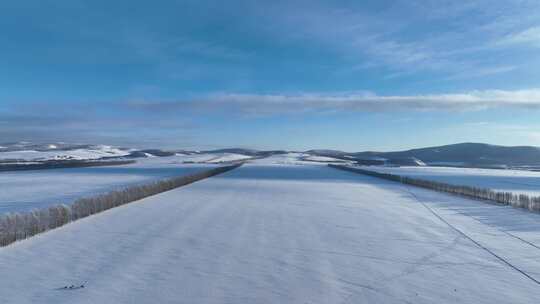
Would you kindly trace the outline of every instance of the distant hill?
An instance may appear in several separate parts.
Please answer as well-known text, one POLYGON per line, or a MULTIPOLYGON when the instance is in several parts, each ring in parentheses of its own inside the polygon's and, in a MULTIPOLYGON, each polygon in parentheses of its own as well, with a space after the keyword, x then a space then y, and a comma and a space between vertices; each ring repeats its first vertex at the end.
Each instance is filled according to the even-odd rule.
MULTIPOLYGON (((316 149, 300 152, 309 155, 327 157, 357 162, 366 165, 380 165, 384 164, 408 166, 438 165, 447 166, 488 167, 517 167, 524 166, 540 168, 540 148, 529 146, 501 146, 479 143, 460 143, 448 145, 407 150, 403 151, 383 152, 368 151, 362 152, 347 152, 336 150, 316 149)), ((178 154, 190 155, 203 154, 218 154, 229 153, 243 155, 255 158, 267 157, 272 155, 289 153, 291 151, 279 150, 259 150, 240 148, 231 148, 201 151, 120 148, 103 145, 73 144, 63 143, 45 143, 14 142, 0 144, 0 163, 40 162, 55 161, 94 160, 108 160, 124 158, 160 157, 171 156, 178 154)))
POLYGON ((61 143, 44 143, 16 142, 14 143, 0 143, 0 162, 4 163, 27 162, 70 161, 79 160, 92 160, 117 158, 126 156, 130 154, 130 149, 120 148, 104 145, 71 144, 61 143))
POLYGON ((288 151, 280 150, 267 150, 263 151, 251 149, 237 148, 228 148, 226 149, 222 149, 212 150, 202 151, 202 153, 231 153, 257 157, 263 157, 278 154, 283 154, 288 153, 288 151))
POLYGON ((241 148, 227 148, 223 149, 219 149, 202 151, 200 152, 205 153, 230 153, 248 155, 254 155, 258 153, 259 152, 258 150, 241 148))
POLYGON ((344 157, 351 153, 349 153, 337 150, 321 149, 312 149, 314 150, 309 150, 304 152, 304 153, 321 156, 332 157, 344 157))
POLYGON ((461 143, 456 144, 392 152, 367 152, 351 153, 350 155, 358 159, 364 159, 383 158, 388 160, 397 159, 415 158, 429 165, 447 165, 470 166, 500 166, 504 165, 511 166, 540 166, 540 148, 529 146, 512 146, 514 147, 492 145, 479 143, 461 143))
POLYGON ((175 152, 168 151, 164 151, 159 149, 147 149, 143 150, 137 150, 131 151, 129 155, 125 157, 134 158, 144 157, 153 156, 161 157, 170 156, 174 156, 175 152))

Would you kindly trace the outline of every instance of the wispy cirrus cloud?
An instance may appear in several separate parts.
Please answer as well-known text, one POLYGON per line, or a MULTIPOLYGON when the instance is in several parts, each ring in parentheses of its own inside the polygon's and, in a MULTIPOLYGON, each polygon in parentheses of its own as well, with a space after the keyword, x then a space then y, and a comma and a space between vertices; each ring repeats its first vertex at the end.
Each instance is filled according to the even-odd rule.
POLYGON ((294 4, 274 5, 280 13, 275 13, 272 9, 265 11, 275 22, 274 30, 280 35, 299 40, 313 41, 339 53, 349 62, 351 70, 357 71, 359 67, 381 68, 386 69, 389 76, 385 79, 404 78, 412 78, 416 75, 428 72, 436 75, 435 79, 453 80, 470 78, 470 75, 487 76, 506 74, 522 67, 528 61, 518 56, 508 56, 506 52, 510 49, 527 47, 527 43, 537 42, 538 30, 534 25, 540 24, 540 3, 536 1, 517 1, 502 0, 497 2, 481 0, 463 2, 423 0, 419 1, 394 1, 390 4, 383 4, 373 10, 359 9, 355 5, 343 6, 340 10, 316 1, 310 5, 295 9, 294 4), (506 40, 506 47, 501 49, 501 40, 506 40), (286 12, 295 12, 293 16, 286 12), (302 14, 295 14, 301 10, 302 14))
POLYGON ((540 26, 534 26, 518 32, 512 33, 504 37, 499 43, 501 45, 507 45, 505 46, 514 45, 530 45, 536 47, 540 47, 540 26))
POLYGON ((506 66, 498 66, 482 68, 478 68, 463 70, 462 73, 452 75, 443 79, 447 80, 468 79, 482 77, 499 74, 506 73, 516 70, 519 66, 508 65, 510 66, 506 66))
POLYGON ((141 100, 128 102, 131 108, 147 111, 162 111, 167 112, 176 111, 219 112, 223 111, 247 115, 267 115, 324 112, 340 112, 349 111, 366 112, 389 111, 476 111, 491 108, 517 108, 540 109, 540 89, 510 91, 498 90, 475 91, 464 93, 416 95, 393 95, 383 96, 367 92, 354 93, 324 94, 305 93, 288 95, 282 94, 241 94, 219 93, 197 98, 172 101, 157 101, 141 100))

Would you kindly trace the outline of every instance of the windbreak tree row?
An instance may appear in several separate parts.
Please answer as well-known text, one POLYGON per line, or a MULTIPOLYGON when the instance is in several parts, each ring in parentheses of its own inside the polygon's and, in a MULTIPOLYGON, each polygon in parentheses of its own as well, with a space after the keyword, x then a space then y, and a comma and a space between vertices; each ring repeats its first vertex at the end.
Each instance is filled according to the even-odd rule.
POLYGON ((232 170, 240 166, 241 164, 219 167, 190 175, 161 180, 147 184, 127 187, 123 189, 92 197, 79 199, 69 205, 62 204, 49 207, 24 213, 9 213, 4 215, 0 215, 0 246, 5 246, 19 240, 24 239, 45 231, 57 228, 71 222, 106 210, 132 202, 163 192, 177 188, 206 178, 232 170))
POLYGON ((382 173, 374 171, 341 165, 337 165, 329 164, 329 166, 334 168, 389 180, 433 190, 449 193, 474 199, 485 200, 505 205, 510 205, 517 208, 522 208, 537 212, 540 212, 540 196, 531 196, 523 194, 518 195, 511 192, 502 192, 484 188, 451 184, 421 179, 403 176, 387 173, 382 173))

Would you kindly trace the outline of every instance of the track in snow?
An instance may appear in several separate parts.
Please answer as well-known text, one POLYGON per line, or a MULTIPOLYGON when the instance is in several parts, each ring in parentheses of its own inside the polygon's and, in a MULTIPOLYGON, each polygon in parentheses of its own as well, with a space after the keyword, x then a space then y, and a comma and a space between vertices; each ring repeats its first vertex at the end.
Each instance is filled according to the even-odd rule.
MULTIPOLYGON (((539 281, 531 275, 525 271, 514 265, 503 257, 498 255, 488 248, 477 241, 466 233, 462 231, 458 228, 446 220, 430 207, 425 203, 420 200, 416 197, 414 193, 410 192, 412 196, 428 210, 436 217, 441 221, 451 228, 464 237, 468 239, 473 243, 502 262, 507 265, 514 270, 520 273, 533 282, 540 285, 540 281, 539 281)), ((506 232, 505 233, 512 237, 516 238, 521 241, 536 248, 539 248, 532 243, 524 240, 510 233, 506 232)))
MULTIPOLYGON (((404 303, 535 303, 540 296, 538 285, 512 269, 443 223, 406 192, 406 186, 320 166, 270 166, 246 165, 233 171, 96 215, 0 250, 0 294, 4 303, 404 303), (86 281, 85 288, 66 292, 57 288, 86 281)), ((495 219, 502 207, 487 205, 472 215, 466 208, 480 203, 424 190, 414 189, 416 196, 450 223, 496 254, 533 276, 540 276, 540 262, 538 250, 497 230, 496 225, 508 225, 495 219)), ((532 225, 517 232, 529 241, 538 244, 540 230, 532 225)), ((514 213, 514 220, 529 219, 535 214, 514 213)))

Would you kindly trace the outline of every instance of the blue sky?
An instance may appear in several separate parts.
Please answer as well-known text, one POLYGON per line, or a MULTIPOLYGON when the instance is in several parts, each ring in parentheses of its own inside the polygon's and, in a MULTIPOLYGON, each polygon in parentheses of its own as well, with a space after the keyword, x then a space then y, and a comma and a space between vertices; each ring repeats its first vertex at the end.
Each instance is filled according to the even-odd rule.
POLYGON ((487 1, 406 0, 390 1, 140 1, 20 0, 0 2, 0 138, 4 141, 58 141, 100 143, 138 147, 193 148, 245 147, 264 149, 291 149, 330 148, 351 151, 400 149, 460 142, 484 142, 506 145, 540 145, 540 1, 513 0, 487 1))

